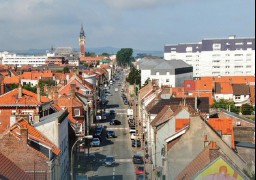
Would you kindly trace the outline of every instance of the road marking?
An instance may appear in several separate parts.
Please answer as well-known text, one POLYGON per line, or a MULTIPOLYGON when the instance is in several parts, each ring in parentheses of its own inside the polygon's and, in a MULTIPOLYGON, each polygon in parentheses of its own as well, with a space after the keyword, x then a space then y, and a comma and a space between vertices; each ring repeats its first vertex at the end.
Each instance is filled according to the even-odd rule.
POLYGON ((118 128, 111 127, 107 127, 107 130, 128 130, 128 128, 116 127, 118 128))
POLYGON ((113 167, 113 180, 115 179, 115 167, 113 167))
POLYGON ((121 163, 123 163, 128 162, 126 163, 132 162, 132 159, 116 159, 116 162, 121 163))

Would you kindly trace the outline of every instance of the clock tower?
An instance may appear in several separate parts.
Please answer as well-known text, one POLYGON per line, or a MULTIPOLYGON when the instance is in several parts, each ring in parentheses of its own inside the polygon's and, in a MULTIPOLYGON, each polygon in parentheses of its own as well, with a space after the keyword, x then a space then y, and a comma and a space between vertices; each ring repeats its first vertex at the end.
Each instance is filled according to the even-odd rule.
POLYGON ((80 34, 79 38, 80 52, 80 56, 85 56, 85 36, 83 28, 83 26, 81 26, 80 34))

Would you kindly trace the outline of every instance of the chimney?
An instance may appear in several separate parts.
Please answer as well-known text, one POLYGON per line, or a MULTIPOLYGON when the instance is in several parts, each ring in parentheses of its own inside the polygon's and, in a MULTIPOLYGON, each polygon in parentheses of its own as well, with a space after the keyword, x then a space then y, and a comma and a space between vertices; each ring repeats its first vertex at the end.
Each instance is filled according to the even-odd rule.
POLYGON ((16 117, 15 113, 12 113, 10 117, 10 127, 14 124, 16 123, 16 117))
POLYGON ((196 95, 195 98, 195 110, 197 113, 198 109, 197 102, 198 100, 196 95))
POLYGON ((18 98, 21 98, 22 96, 22 87, 21 83, 19 83, 18 88, 18 98))
POLYGON ((53 93, 53 99, 55 104, 58 104, 58 91, 55 89, 53 93))
POLYGON ((39 122, 40 119, 39 114, 35 114, 34 116, 33 123, 35 123, 39 122))
POLYGON ((39 84, 37 84, 37 101, 40 102, 41 102, 40 88, 39 84))
POLYGON ((220 154, 219 150, 219 147, 218 147, 216 142, 211 141, 209 147, 210 145, 209 150, 209 156, 211 161, 217 158, 217 156, 218 158, 220 154))
POLYGON ((5 86, 3 81, 1 84, 0 95, 4 94, 5 92, 5 86))
POLYGON ((208 147, 207 146, 209 143, 207 135, 204 135, 204 147, 208 147))
POLYGON ((26 128, 22 128, 20 129, 21 139, 22 145, 27 145, 28 135, 28 129, 26 128))

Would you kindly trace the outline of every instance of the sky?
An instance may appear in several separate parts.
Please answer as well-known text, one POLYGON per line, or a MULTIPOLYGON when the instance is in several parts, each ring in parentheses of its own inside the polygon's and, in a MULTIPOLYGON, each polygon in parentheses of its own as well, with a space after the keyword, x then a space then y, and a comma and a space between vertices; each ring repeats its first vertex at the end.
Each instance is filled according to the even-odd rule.
POLYGON ((86 48, 108 47, 123 48, 130 48, 144 50, 155 50, 163 51, 164 45, 168 44, 189 43, 196 43, 205 38, 226 38, 231 35, 235 35, 238 37, 255 37, 255 0, 0 0, 0 50, 50 49, 52 47, 68 47, 79 48, 78 41, 81 25, 83 25, 86 37, 86 48))

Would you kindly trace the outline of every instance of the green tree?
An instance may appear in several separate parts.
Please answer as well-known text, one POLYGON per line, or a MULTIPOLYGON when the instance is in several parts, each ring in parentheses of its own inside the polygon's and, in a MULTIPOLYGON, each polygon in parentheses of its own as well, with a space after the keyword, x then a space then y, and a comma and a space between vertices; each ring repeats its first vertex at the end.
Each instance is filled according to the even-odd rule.
POLYGON ((253 106, 252 106, 248 104, 243 104, 241 107, 241 111, 243 115, 251 115, 254 110, 253 106))
POLYGON ((103 55, 101 56, 105 56, 109 57, 111 55, 105 52, 101 54, 103 55))
POLYGON ((32 92, 37 93, 37 87, 35 86, 31 86, 31 84, 26 84, 21 87, 27 90, 32 92))
POLYGON ((118 65, 123 67, 131 64, 131 62, 135 59, 132 57, 133 51, 133 49, 129 48, 123 48, 117 52, 116 57, 117 63, 118 65))
POLYGON ((12 83, 14 84, 9 84, 8 87, 10 91, 18 87, 18 84, 12 83))
POLYGON ((69 73, 70 71, 69 72, 69 67, 67 66, 66 65, 63 69, 63 73, 69 73))
POLYGON ((44 87, 47 86, 55 86, 56 84, 57 83, 53 80, 49 79, 41 79, 40 81, 39 79, 40 93, 41 95, 46 96, 46 93, 44 91, 44 87))
POLYGON ((147 78, 147 79, 143 85, 144 86, 145 86, 149 83, 150 79, 151 78, 147 78))
POLYGON ((126 81, 130 83, 131 84, 140 85, 141 83, 141 71, 136 69, 135 69, 132 65, 131 70, 127 78, 126 77, 126 81))
POLYGON ((231 110, 229 111, 237 114, 240 112, 240 111, 238 107, 236 107, 234 102, 230 100, 222 99, 218 100, 219 101, 214 100, 214 103, 212 107, 215 108, 221 108, 227 110, 231 110))

